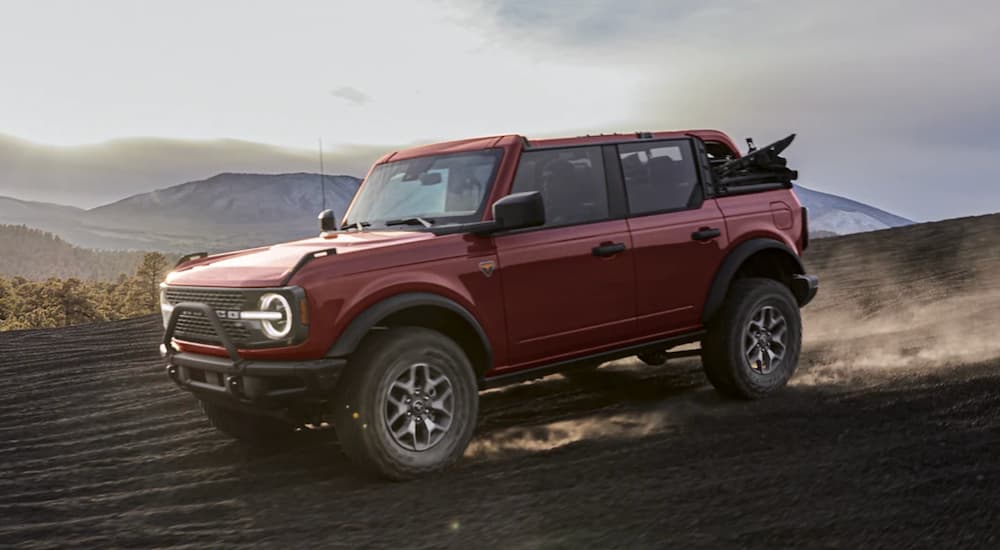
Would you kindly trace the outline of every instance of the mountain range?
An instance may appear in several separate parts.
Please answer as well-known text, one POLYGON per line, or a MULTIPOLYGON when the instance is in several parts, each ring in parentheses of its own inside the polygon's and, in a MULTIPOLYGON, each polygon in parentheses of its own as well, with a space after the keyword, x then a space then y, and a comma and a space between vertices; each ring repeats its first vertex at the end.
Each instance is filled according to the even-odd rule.
MULTIPOLYGON (((318 151, 288 148, 262 143, 233 139, 197 140, 150 137, 132 137, 91 144, 64 146, 35 143, 21 138, 0 134, 0 196, 92 208, 138 193, 144 193, 224 172, 280 174, 312 169, 320 164, 318 151)), ((326 165, 338 167, 338 173, 361 175, 389 146, 350 145, 324 150, 326 165)))
POLYGON ((316 217, 325 201, 319 191, 322 184, 326 206, 339 215, 344 213, 360 182, 358 178, 343 175, 327 176, 305 173, 277 174, 245 174, 223 173, 204 180, 195 181, 133 196, 88 210, 60 205, 0 197, 0 223, 26 226, 50 232, 77 246, 96 249, 158 250, 166 252, 219 251, 250 247, 312 236, 318 231, 316 217))
MULTIPOLYGON (((324 205, 320 175, 311 173, 268 174, 240 173, 222 173, 212 177, 139 194, 87 210, 70 206, 0 197, 0 223, 24 225, 50 232, 77 246, 96 249, 153 250, 176 253, 203 250, 211 252, 250 247, 312 236, 317 232, 316 215, 324 205)), ((810 213, 810 228, 814 237, 819 237, 875 230, 911 224, 910 220, 850 199, 798 186, 795 191, 810 213)), ((358 178, 343 175, 322 177, 325 205, 341 217, 361 182, 358 178)))

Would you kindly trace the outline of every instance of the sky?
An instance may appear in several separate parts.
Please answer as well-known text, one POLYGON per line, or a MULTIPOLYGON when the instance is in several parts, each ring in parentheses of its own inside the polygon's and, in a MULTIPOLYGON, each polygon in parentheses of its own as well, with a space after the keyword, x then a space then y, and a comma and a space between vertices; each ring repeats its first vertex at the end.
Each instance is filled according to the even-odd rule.
MULTIPOLYGON (((360 173, 379 151, 417 143, 503 133, 548 136, 620 131, 713 127, 763 144, 795 131, 800 136, 787 155, 807 186, 857 199, 919 221, 1000 211, 1000 76, 993 59, 1000 50, 1000 5, 990 1, 852 0, 824 3, 783 0, 587 0, 543 2, 539 0, 267 1, 0 0, 0 134, 59 151, 138 137, 199 141, 225 139, 270 144, 284 151, 315 152, 319 138, 348 173, 360 173)), ((179 157, 142 168, 169 178, 193 177, 179 157)))

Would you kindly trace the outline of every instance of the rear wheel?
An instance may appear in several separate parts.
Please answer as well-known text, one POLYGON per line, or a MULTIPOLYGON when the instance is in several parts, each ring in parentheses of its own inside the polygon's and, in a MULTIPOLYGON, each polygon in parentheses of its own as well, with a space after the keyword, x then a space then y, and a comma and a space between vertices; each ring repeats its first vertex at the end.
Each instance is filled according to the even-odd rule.
POLYGON ((473 434, 478 412, 478 390, 475 374, 465 353, 453 340, 433 330, 417 327, 396 327, 371 334, 352 358, 336 390, 334 420, 337 433, 345 454, 361 467, 376 474, 393 479, 406 479, 439 470, 457 461, 463 454, 473 434))
POLYGON ((748 399, 759 398, 785 386, 796 369, 801 346, 801 320, 798 305, 788 288, 777 281, 761 278, 749 278, 735 281, 730 288, 724 305, 708 326, 708 333, 702 343, 702 360, 707 377, 718 391, 727 396, 748 399))
POLYGON ((294 428, 289 424, 270 417, 243 413, 205 401, 200 401, 201 407, 210 424, 219 431, 250 446, 259 447, 264 447, 276 444, 290 437, 294 432, 294 428))

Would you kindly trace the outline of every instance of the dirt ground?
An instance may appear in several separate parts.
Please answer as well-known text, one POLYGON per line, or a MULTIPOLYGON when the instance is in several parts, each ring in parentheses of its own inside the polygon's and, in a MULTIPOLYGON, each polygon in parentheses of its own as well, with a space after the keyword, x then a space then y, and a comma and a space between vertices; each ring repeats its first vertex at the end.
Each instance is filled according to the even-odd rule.
POLYGON ((219 547, 230 546, 354 548, 779 548, 1000 548, 1000 275, 1000 216, 955 221, 817 242, 806 257, 823 282, 820 297, 805 310, 806 338, 799 372, 784 392, 759 402, 730 402, 714 394, 694 359, 652 369, 628 360, 607 365, 582 382, 555 377, 481 394, 482 417, 476 438, 460 466, 432 478, 405 483, 375 481, 358 475, 340 454, 334 438, 326 432, 302 433, 290 447, 268 453, 248 452, 210 429, 192 400, 165 378, 155 349, 161 330, 156 317, 54 330, 10 332, 0 335, 0 547, 219 547))

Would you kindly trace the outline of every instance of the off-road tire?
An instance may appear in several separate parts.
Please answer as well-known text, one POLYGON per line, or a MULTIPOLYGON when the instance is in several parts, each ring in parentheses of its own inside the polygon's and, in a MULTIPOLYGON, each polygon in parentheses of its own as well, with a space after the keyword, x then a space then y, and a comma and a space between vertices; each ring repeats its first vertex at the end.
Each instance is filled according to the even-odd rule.
MULTIPOLYGON (((466 354, 453 340, 436 331, 420 327, 405 326, 372 332, 352 356, 335 391, 333 403, 335 428, 344 453, 363 470, 381 477, 396 480, 410 479, 443 469, 457 461, 463 454, 474 433, 478 412, 478 388, 475 373, 466 354), (416 433, 406 441, 400 441, 400 436, 394 436, 389 425, 397 410, 391 393, 399 390, 398 382, 420 365, 432 367, 436 372, 435 378, 444 375, 452 398, 450 424, 437 442, 423 449, 406 448, 405 444, 418 439, 416 433)), ((432 386, 426 381, 415 385, 424 388, 425 396, 432 386)), ((445 416, 435 411, 434 422, 443 422, 445 416)), ((439 398, 445 391, 436 385, 439 398)), ((395 422, 410 422, 406 417, 395 422)), ((419 429, 428 434, 422 423, 419 429)), ((417 399, 410 397, 415 406, 417 399)))
POLYGON ((702 342, 702 361, 706 376, 718 392, 729 397, 745 399, 757 399, 784 387, 796 369, 801 347, 801 318, 798 304, 788 288, 776 280, 762 278, 748 278, 735 281, 730 288, 723 306, 707 326, 707 334, 702 342), (747 356, 747 331, 753 316, 766 307, 774 308, 785 319, 786 331, 783 339, 785 346, 784 356, 769 373, 763 374, 754 368, 747 356))
POLYGON ((274 418, 244 413, 204 401, 200 401, 201 407, 210 424, 220 432, 251 447, 270 447, 287 440, 295 431, 291 425, 274 418))

